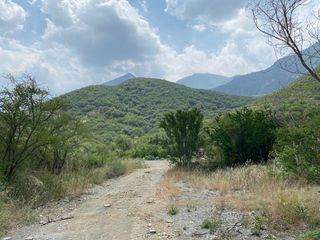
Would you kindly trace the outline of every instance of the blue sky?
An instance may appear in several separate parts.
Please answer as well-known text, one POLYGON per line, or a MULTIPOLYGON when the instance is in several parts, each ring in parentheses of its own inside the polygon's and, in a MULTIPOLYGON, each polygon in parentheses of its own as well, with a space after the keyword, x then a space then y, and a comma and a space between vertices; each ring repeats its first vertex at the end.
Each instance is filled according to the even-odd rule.
POLYGON ((247 0, 90 0, 0 0, 0 74, 11 73, 16 75, 27 73, 34 75, 42 85, 52 90, 55 95, 88 85, 101 83, 114 78, 125 73, 130 72, 138 76, 162 78, 173 81, 194 73, 213 73, 228 76, 247 73, 263 69, 271 65, 275 60, 272 49, 266 43, 266 39, 255 29, 250 15, 246 10, 247 0))

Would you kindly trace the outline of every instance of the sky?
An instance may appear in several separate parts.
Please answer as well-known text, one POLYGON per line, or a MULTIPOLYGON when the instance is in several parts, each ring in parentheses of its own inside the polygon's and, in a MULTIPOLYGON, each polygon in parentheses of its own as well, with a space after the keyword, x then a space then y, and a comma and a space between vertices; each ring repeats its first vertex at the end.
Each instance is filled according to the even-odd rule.
MULTIPOLYGON (((275 61, 275 55, 272 48, 267 44, 264 36, 255 29, 250 13, 246 9, 249 0, 62 0, 0 0, 0 74, 6 74, 10 73, 16 76, 26 73, 35 77, 42 86, 49 89, 56 95, 89 85, 102 83, 129 72, 137 76, 162 78, 171 81, 175 81, 183 77, 196 73, 212 73, 227 76, 232 76, 265 69, 275 61)), ((2 77, 0 85, 6 81, 2 77)))

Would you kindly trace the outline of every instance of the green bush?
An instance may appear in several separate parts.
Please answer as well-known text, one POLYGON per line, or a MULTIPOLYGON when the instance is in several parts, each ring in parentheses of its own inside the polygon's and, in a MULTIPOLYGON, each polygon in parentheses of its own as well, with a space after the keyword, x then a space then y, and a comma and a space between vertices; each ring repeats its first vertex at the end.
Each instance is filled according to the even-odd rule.
POLYGON ((302 125, 280 130, 277 136, 277 141, 274 147, 274 152, 276 160, 280 167, 282 171, 286 174, 304 178, 309 182, 320 183, 320 114, 316 114, 318 115, 313 116, 302 125))
POLYGON ((202 126, 202 122, 204 117, 200 111, 196 109, 191 109, 193 110, 187 111, 178 110, 175 114, 173 112, 165 114, 159 126, 166 132, 167 138, 165 145, 171 157, 172 162, 180 166, 190 166, 192 158, 195 153, 199 151, 200 145, 200 131, 202 126))
POLYGON ((279 123, 271 112, 259 111, 254 111, 247 108, 242 108, 244 109, 218 116, 213 124, 206 129, 209 135, 209 143, 211 143, 211 150, 214 151, 214 158, 212 159, 217 166, 231 166, 244 164, 248 162, 255 163, 260 163, 269 160, 269 153, 271 150, 276 137, 276 132, 280 125, 279 123), (221 156, 220 160, 218 156, 221 156))

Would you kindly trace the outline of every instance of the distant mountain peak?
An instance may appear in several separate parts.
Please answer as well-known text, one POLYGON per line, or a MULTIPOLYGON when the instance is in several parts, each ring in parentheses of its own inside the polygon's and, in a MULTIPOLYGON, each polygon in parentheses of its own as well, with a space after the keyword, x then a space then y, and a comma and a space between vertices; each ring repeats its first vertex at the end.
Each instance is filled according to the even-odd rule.
POLYGON ((131 73, 126 73, 126 74, 112 80, 105 82, 104 85, 111 86, 115 86, 120 84, 126 81, 130 80, 134 78, 136 78, 136 76, 131 73))
POLYGON ((199 89, 211 89, 227 83, 231 81, 233 79, 227 77, 209 73, 196 73, 189 76, 183 78, 177 81, 178 84, 184 85, 188 87, 199 89))

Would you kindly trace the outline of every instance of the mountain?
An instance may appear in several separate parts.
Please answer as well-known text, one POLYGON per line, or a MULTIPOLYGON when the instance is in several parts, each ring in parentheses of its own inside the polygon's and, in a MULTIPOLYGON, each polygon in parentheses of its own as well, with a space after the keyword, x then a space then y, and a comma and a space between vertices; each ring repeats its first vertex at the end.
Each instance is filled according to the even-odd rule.
MULTIPOLYGON (((299 77, 306 72, 296 55, 290 55, 276 61, 272 66, 264 70, 244 75, 236 76, 228 83, 217 87, 213 89, 217 91, 232 94, 246 96, 259 96, 269 94, 276 90, 280 89, 288 85, 299 77), (296 71, 302 74, 295 74, 296 71)), ((314 51, 319 51, 320 47, 320 43, 317 43, 303 51, 306 56, 315 56, 319 53, 314 51)), ((306 61, 312 66, 320 66, 320 59, 315 57, 310 58, 312 59, 306 61)))
POLYGON ((212 89, 219 86, 227 83, 231 81, 233 79, 231 78, 213 74, 205 73, 197 73, 199 74, 194 74, 190 76, 185 77, 177 81, 178 84, 181 84, 188 87, 199 89, 212 89))
POLYGON ((280 118, 284 119, 289 123, 293 121, 295 125, 298 122, 304 120, 309 114, 319 113, 320 99, 320 83, 314 79, 309 76, 311 75, 306 75, 301 77, 286 87, 279 90, 275 92, 270 95, 259 98, 252 106, 256 109, 269 109, 278 114, 280 118))
POLYGON ((104 83, 104 85, 111 86, 115 86, 120 84, 128 80, 130 80, 136 77, 133 74, 129 73, 126 74, 117 78, 104 83))
POLYGON ((234 77, 233 80, 226 84, 217 87, 212 90, 214 90, 226 93, 244 96, 258 96, 265 95, 271 93, 276 90, 286 86, 299 77, 299 75, 291 73, 285 70, 280 68, 279 61, 270 67, 265 70, 251 73, 249 74, 237 76, 234 77))
POLYGON ((108 142, 119 136, 124 135, 133 138, 140 137, 150 132, 154 132, 158 131, 159 122, 165 113, 179 109, 188 109, 196 107, 202 111, 207 118, 211 118, 220 113, 251 103, 256 98, 248 97, 233 96, 208 90, 199 90, 190 88, 174 83, 163 80, 143 78, 136 78, 116 86, 112 86, 101 85, 91 86, 74 91, 62 96, 70 105, 70 111, 74 114, 83 118, 87 123, 90 130, 98 139, 108 142))

